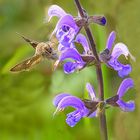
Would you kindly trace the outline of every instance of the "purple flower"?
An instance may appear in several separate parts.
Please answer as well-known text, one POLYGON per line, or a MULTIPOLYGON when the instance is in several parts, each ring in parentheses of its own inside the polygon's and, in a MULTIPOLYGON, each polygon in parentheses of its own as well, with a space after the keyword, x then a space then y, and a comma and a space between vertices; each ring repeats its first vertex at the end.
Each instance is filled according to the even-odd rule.
POLYGON ((79 70, 83 68, 86 63, 83 61, 81 56, 78 51, 74 48, 70 48, 68 49, 63 51, 59 59, 60 62, 66 60, 68 61, 64 64, 63 69, 64 67, 64 72, 67 74, 73 73, 75 70, 79 70))
POLYGON ((54 16, 58 16, 56 17, 60 18, 53 32, 53 34, 56 33, 56 36, 59 41, 59 44, 60 42, 63 46, 68 47, 69 47, 75 36, 78 33, 79 29, 79 28, 76 23, 73 17, 74 16, 70 16, 72 15, 66 13, 62 8, 56 5, 52 5, 49 9, 48 11, 48 15, 50 16, 49 20, 54 16))
MULTIPOLYGON (((85 67, 87 63, 84 61, 83 60, 81 56, 82 55, 84 56, 88 54, 89 52, 90 54, 90 50, 88 44, 88 43, 85 36, 81 34, 78 34, 75 40, 75 42, 79 43, 83 46, 84 50, 81 55, 80 53, 79 53, 76 48, 74 44, 75 43, 71 43, 69 48, 67 48, 61 45, 60 44, 58 48, 61 52, 61 53, 58 61, 60 62, 65 61, 66 61, 66 62, 63 67, 64 68, 64 72, 67 74, 73 73, 74 71, 79 70, 80 70, 85 67)), ((58 65, 58 62, 57 63, 58 65)))
MULTIPOLYGON (((71 112, 72 113, 67 114, 66 122, 69 126, 73 127, 79 122, 81 118, 89 116, 87 117, 95 117, 96 115, 96 110, 92 113, 89 115, 88 115, 90 110, 87 109, 83 101, 80 99, 67 93, 62 93, 58 95, 57 95, 54 100, 53 103, 57 108, 54 114, 56 114, 56 112, 63 110, 67 107, 69 106, 75 108, 75 111, 71 112)), ((96 99, 93 87, 92 87, 88 82, 86 86, 88 93, 89 91, 89 95, 92 101, 96 101, 98 99, 96 99)))
POLYGON ((134 85, 133 80, 130 78, 126 78, 128 79, 124 79, 121 84, 118 90, 117 94, 119 98, 117 102, 116 103, 118 104, 121 109, 122 110, 127 112, 132 111, 134 111, 135 107, 135 105, 134 101, 130 101, 126 102, 123 101, 122 98, 129 88, 132 88, 134 85))
POLYGON ((120 107, 121 110, 127 112, 134 111, 135 107, 135 105, 134 101, 130 101, 126 102, 122 100, 122 98, 129 88, 132 88, 134 85, 133 80, 130 78, 126 78, 128 79, 124 79, 121 84, 118 90, 117 95, 114 96, 106 100, 105 103, 113 106, 120 107))
POLYGON ((107 65, 117 71, 118 71, 118 75, 123 78, 124 77, 128 75, 131 71, 132 69, 130 65, 128 64, 125 65, 125 64, 120 63, 118 59, 120 55, 124 55, 126 58, 126 60, 129 55, 134 61, 135 59, 129 51, 126 45, 122 43, 117 43, 114 47, 111 54, 111 51, 112 47, 115 40, 115 36, 116 37, 114 30, 113 32, 111 32, 109 36, 107 41, 106 48, 100 55, 100 57, 101 61, 105 62, 107 65))

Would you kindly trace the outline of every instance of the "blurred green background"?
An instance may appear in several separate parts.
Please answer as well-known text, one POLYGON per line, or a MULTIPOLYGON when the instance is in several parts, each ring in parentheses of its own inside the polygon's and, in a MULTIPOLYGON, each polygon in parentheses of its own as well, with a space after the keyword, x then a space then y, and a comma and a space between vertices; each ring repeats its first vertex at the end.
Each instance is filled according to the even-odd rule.
MULTIPOLYGON (((28 72, 24 72, 16 74, 10 73, 9 70, 12 66, 34 54, 34 50, 20 37, 15 33, 18 32, 26 36, 39 41, 47 41, 56 24, 57 18, 53 18, 50 23, 44 23, 44 20, 47 14, 48 7, 52 4, 57 4, 64 8, 68 12, 76 16, 77 12, 73 0, 65 1, 67 0, 0 0, 0 80, 0 140, 80 140, 89 140, 93 139, 100 140, 99 123, 98 118, 90 119, 86 118, 81 120, 74 128, 70 128, 65 122, 66 114, 69 110, 60 113, 54 117, 52 116, 55 109, 52 104, 53 97, 60 92, 68 92, 82 98, 87 94, 85 88, 86 82, 92 82, 97 92, 97 86, 96 75, 94 67, 87 68, 78 73, 67 75, 63 73, 62 68, 57 69, 54 73, 52 70, 52 62, 47 61, 43 62, 28 72)), ((97 14, 104 14, 107 19, 107 26, 103 27, 93 24, 91 27, 98 47, 98 51, 100 51, 104 48, 108 34, 114 29, 117 33, 117 37, 116 42, 121 41, 128 45, 128 47, 131 52, 136 58, 136 62, 129 61, 133 67, 133 71, 131 75, 135 82, 135 89, 130 90, 126 95, 126 99, 134 99, 136 102, 136 110, 131 113, 123 113, 118 109, 111 108, 106 111, 107 119, 109 140, 140 140, 140 95, 140 85, 139 87, 140 80, 139 71, 140 65, 139 61, 140 50, 139 46, 140 42, 140 12, 139 8, 140 4, 140 0, 100 0, 96 1, 90 0, 81 0, 81 2, 90 15, 97 14)), ((104 79, 105 85, 105 97, 107 98, 116 94, 118 88, 122 80, 123 79, 118 78, 117 73, 103 66, 104 79)))

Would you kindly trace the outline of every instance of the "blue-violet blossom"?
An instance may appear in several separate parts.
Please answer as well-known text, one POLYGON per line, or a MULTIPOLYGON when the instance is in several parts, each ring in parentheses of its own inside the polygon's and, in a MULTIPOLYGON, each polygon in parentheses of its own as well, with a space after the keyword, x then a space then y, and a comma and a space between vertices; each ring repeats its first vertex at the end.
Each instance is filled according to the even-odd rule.
POLYGON ((79 70, 80 70, 85 67, 87 63, 82 59, 81 55, 85 56, 87 55, 90 56, 87 54, 91 53, 89 47, 88 43, 85 36, 81 34, 78 34, 76 38, 73 43, 71 43, 69 48, 65 49, 67 48, 63 47, 63 45, 59 45, 59 50, 61 51, 59 59, 57 62, 57 64, 58 66, 58 63, 63 61, 67 60, 64 65, 63 68, 64 68, 64 72, 67 74, 73 73, 74 71, 79 70), (84 50, 82 53, 82 54, 79 53, 75 46, 74 42, 76 42, 82 45, 84 50))
POLYGON ((134 101, 130 101, 126 102, 122 100, 122 98, 129 88, 130 88, 134 87, 134 83, 132 79, 130 78, 126 78, 128 79, 124 79, 121 84, 119 88, 117 93, 118 97, 119 98, 117 102, 116 102, 122 111, 129 112, 134 111, 135 107, 135 105, 134 101))
POLYGON ((135 59, 129 51, 126 45, 122 43, 117 43, 114 47, 111 54, 111 50, 116 37, 116 35, 114 31, 112 31, 109 36, 107 41, 106 48, 100 55, 100 57, 101 61, 105 62, 109 67, 111 67, 118 72, 118 75, 123 78, 124 77, 128 75, 131 71, 132 69, 130 65, 128 64, 125 65, 125 64, 120 63, 118 59, 120 55, 124 55, 126 58, 126 60, 129 55, 134 61, 135 59))
MULTIPOLYGON (((80 120, 82 118, 87 116, 90 117, 95 117, 96 115, 96 111, 95 111, 88 116, 89 111, 84 104, 84 102, 80 99, 79 98, 67 93, 62 93, 58 95, 54 98, 53 104, 57 107, 57 108, 54 114, 58 111, 64 110, 65 108, 69 106, 75 108, 75 111, 71 112, 72 113, 67 114, 66 122, 69 126, 74 127, 80 120)), ((97 101, 93 87, 88 83, 87 82, 86 88, 89 94, 90 98, 90 100, 95 101, 97 101)))
POLYGON ((49 20, 50 22, 50 20, 53 16, 57 16, 59 19, 59 20, 53 32, 53 34, 56 33, 56 36, 59 42, 60 43, 64 46, 66 47, 70 47, 70 45, 74 38, 77 33, 78 33, 79 29, 79 28, 76 23, 72 15, 71 15, 67 13, 60 7, 56 5, 52 5, 49 9, 48 12, 49 18, 50 16, 49 20))
POLYGON ((73 127, 79 122, 81 118, 86 117, 94 117, 98 116, 99 111, 102 111, 106 104, 113 106, 119 107, 122 111, 129 112, 134 111, 135 107, 135 105, 134 101, 130 101, 126 102, 122 100, 122 98, 127 91, 129 89, 133 87, 134 85, 133 80, 130 78, 126 78, 128 79, 124 79, 120 85, 119 89, 118 90, 117 95, 114 96, 105 100, 106 101, 99 101, 99 100, 96 96, 94 89, 90 83, 88 83, 86 84, 86 88, 89 94, 90 99, 89 100, 87 99, 82 100, 79 98, 67 93, 62 93, 56 96, 53 101, 53 104, 57 107, 55 112, 53 113, 56 114, 56 112, 63 110, 67 107, 70 107, 68 106, 75 108, 75 111, 71 112, 72 113, 67 114, 66 122, 69 126, 73 127), (102 103, 104 104, 101 104, 102 103), (103 106, 100 106, 101 105, 103 106))

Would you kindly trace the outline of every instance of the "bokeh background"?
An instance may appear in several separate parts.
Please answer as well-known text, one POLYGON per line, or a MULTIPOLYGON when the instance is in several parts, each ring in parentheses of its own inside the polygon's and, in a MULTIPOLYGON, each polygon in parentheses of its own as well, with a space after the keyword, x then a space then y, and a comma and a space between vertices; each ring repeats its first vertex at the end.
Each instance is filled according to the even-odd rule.
MULTIPOLYGON (((64 8, 68 12, 76 16, 78 14, 75 6, 73 0, 65 1, 67 0, 0 0, 0 78, 0 140, 81 140, 89 140, 93 139, 100 140, 99 123, 98 118, 90 119, 86 118, 81 120, 74 128, 71 128, 65 123, 66 113, 72 109, 66 109, 66 111, 60 113, 54 117, 52 116, 55 109, 52 104, 53 97, 60 92, 68 92, 82 98, 87 94, 85 87, 86 82, 92 82, 97 92, 97 83, 95 69, 94 67, 87 68, 78 73, 67 75, 64 74, 61 67, 54 72, 52 70, 53 62, 45 61, 38 65, 30 71, 14 74, 9 72, 9 70, 12 66, 34 54, 34 51, 16 32, 23 34, 28 37, 38 41, 47 41, 57 22, 57 18, 53 18, 50 23, 44 23, 48 8, 52 4, 57 4, 64 8)), ((129 60, 133 67, 133 71, 130 76, 135 80, 135 89, 131 89, 125 97, 126 100, 133 99, 136 103, 136 110, 131 113, 125 113, 116 108, 111 108, 106 110, 109 140, 140 140, 140 85, 139 87, 140 80, 139 71, 140 65, 139 60, 140 62, 140 26, 139 28, 140 20, 140 12, 139 8, 140 4, 140 0, 100 0, 96 1, 90 0, 81 0, 81 2, 90 15, 103 14, 107 17, 107 24, 105 28, 98 25, 92 24, 91 26, 98 49, 99 52, 104 48, 108 34, 114 29, 117 33, 117 37, 116 42, 119 41, 123 42, 128 45, 128 47, 131 52, 136 58, 136 62, 129 60)), ((117 73, 103 66, 105 89, 105 97, 107 98, 116 94, 118 88, 122 80, 123 79, 118 78, 117 73)), ((121 61, 127 62, 122 56, 121 61)))

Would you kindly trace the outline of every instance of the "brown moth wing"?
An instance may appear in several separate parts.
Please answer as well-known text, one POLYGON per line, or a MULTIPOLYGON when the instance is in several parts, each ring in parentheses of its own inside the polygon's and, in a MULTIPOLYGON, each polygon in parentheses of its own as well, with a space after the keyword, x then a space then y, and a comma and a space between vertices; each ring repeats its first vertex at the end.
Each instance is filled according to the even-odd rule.
POLYGON ((9 70, 12 72, 19 72, 23 71, 28 70, 32 67, 40 62, 41 62, 42 58, 43 59, 42 55, 36 55, 18 64, 9 70))

